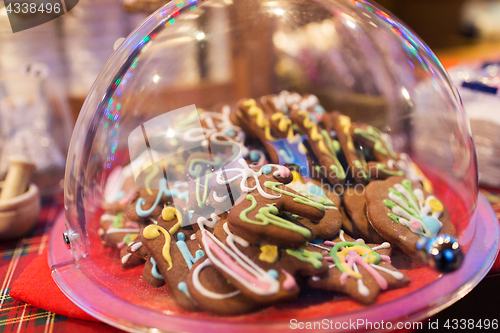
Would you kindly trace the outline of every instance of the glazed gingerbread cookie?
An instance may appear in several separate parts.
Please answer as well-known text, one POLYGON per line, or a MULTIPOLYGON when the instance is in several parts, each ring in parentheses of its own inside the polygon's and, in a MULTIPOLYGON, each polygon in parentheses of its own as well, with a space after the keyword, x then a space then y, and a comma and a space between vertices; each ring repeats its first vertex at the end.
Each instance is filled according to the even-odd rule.
POLYGON ((350 170, 347 173, 353 176, 355 182, 364 184, 368 182, 369 178, 365 159, 361 151, 358 150, 351 135, 351 121, 350 117, 344 115, 339 112, 333 112, 324 117, 325 124, 328 130, 333 130, 335 131, 350 170))
POLYGON ((378 234, 391 243, 401 248, 404 252, 413 257, 418 258, 416 244, 421 237, 431 237, 439 233, 448 234, 455 236, 455 229, 451 223, 449 212, 439 199, 422 189, 420 185, 402 177, 391 177, 383 181, 374 181, 366 187, 365 197, 367 206, 367 219, 378 234))
MULTIPOLYGON (((324 220, 337 221, 342 221, 342 217, 340 212, 341 204, 340 196, 336 193, 332 187, 327 184, 321 184, 318 180, 302 178, 296 171, 291 171, 294 177, 292 182, 286 186, 309 199, 321 204, 325 207, 325 215, 324 220)), ((335 223, 322 223, 322 229, 318 225, 318 221, 312 221, 298 215, 292 217, 300 224, 313 231, 315 238, 322 239, 329 239, 338 232, 339 225, 335 223)))
POLYGON ((271 127, 268 117, 254 99, 248 99, 237 102, 238 109, 237 114, 239 119, 239 123, 245 131, 246 133, 250 133, 260 141, 265 148, 269 156, 272 163, 279 163, 279 157, 275 149, 269 142, 275 141, 277 138, 271 127))
POLYGON ((399 155, 393 149, 391 144, 385 139, 383 134, 375 127, 364 124, 359 124, 353 123, 351 126, 350 133, 354 141, 358 144, 363 146, 365 150, 369 153, 372 160, 367 163, 367 168, 371 179, 386 179, 391 176, 405 176, 405 173, 397 166, 399 165, 395 162, 399 160, 399 155))
POLYGON ((333 185, 344 183, 346 176, 344 169, 337 156, 341 154, 341 148, 339 142, 331 138, 327 131, 319 128, 317 124, 311 120, 310 115, 307 111, 301 109, 297 109, 291 112, 291 117, 301 130, 307 136, 307 140, 311 149, 322 168, 324 174, 329 183, 333 185))
POLYGON ((381 244, 365 244, 364 240, 360 239, 355 240, 347 236, 341 231, 339 237, 332 242, 328 241, 321 246, 320 251, 328 258, 331 263, 330 268, 325 275, 312 277, 308 281, 309 287, 342 292, 350 296, 358 302, 368 305, 375 302, 379 294, 383 291, 402 287, 410 283, 409 279, 391 265, 390 252, 390 244, 386 242, 381 244))
POLYGON ((203 258, 194 264, 188 275, 186 285, 188 293, 200 308, 204 310, 218 315, 231 316, 243 314, 256 310, 262 306, 245 295, 224 277, 214 265, 209 258, 203 258))
POLYGON ((336 207, 325 208, 325 206, 298 193, 285 185, 292 180, 291 172, 285 167, 277 165, 268 165, 258 168, 249 167, 245 161, 240 159, 240 168, 225 169, 225 176, 220 171, 210 183, 216 192, 228 184, 236 183, 239 192, 235 197, 235 203, 229 214, 228 220, 230 227, 237 235, 242 236, 253 244, 267 243, 292 248, 300 247, 305 241, 314 239, 316 233, 325 236, 333 236, 339 230, 341 222, 340 215, 336 207), (300 224, 300 220, 290 221, 280 216, 280 212, 287 212, 314 222, 309 225, 309 229, 300 224))
POLYGON ((149 255, 154 261, 153 265, 156 264, 158 273, 162 276, 170 292, 176 303, 184 309, 190 311, 194 311, 198 308, 187 291, 186 280, 188 274, 194 263, 205 255, 196 239, 191 241, 182 231, 181 227, 180 212, 172 207, 168 207, 163 211, 167 210, 166 215, 170 215, 166 222, 173 224, 167 231, 167 225, 153 224, 148 226, 143 229, 139 239, 147 251, 149 255))
POLYGON ((273 245, 252 245, 242 238, 232 233, 225 221, 220 221, 216 226, 213 235, 201 226, 196 238, 201 239, 205 252, 220 272, 224 276, 246 296, 259 304, 268 304, 293 298, 298 295, 299 288, 294 277, 299 273, 308 276, 325 273, 327 266, 321 255, 303 248, 295 250, 289 249, 280 249, 273 245))

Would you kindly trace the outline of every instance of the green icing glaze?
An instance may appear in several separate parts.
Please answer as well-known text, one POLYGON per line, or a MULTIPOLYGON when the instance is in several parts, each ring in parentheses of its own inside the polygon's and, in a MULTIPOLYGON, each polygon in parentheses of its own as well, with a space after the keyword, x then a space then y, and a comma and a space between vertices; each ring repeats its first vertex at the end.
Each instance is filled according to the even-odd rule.
POLYGON ((315 166, 314 169, 317 173, 323 175, 321 176, 325 177, 325 173, 323 171, 319 166, 315 166))
POLYGON ((353 162, 355 167, 362 173, 362 177, 366 180, 368 180, 369 177, 366 172, 363 166, 359 160, 356 160, 353 162))
POLYGON ((366 130, 359 128, 354 129, 354 133, 363 137, 368 140, 372 141, 374 144, 374 150, 385 156, 389 154, 393 159, 398 159, 398 155, 392 150, 388 143, 383 140, 381 132, 373 126, 368 126, 366 130))
POLYGON ((287 191, 279 188, 277 187, 283 185, 283 183, 267 181, 265 183, 264 181, 264 186, 277 192, 293 197, 295 202, 308 205, 322 211, 326 210, 325 209, 323 204, 316 202, 306 197, 300 196, 296 194, 287 191))
POLYGON ((286 250, 287 254, 288 254, 302 261, 310 263, 314 268, 319 269, 324 266, 323 265, 322 263, 323 257, 320 253, 306 250, 302 248, 297 250, 288 249, 286 250))
POLYGON ((123 212, 119 212, 114 219, 112 223, 113 227, 116 228, 120 228, 120 225, 123 219, 123 212))
POLYGON ((340 149, 340 145, 338 141, 336 140, 332 140, 326 130, 322 130, 321 133, 325 140, 327 144, 327 146, 332 153, 331 156, 336 164, 330 166, 331 171, 335 172, 336 175, 339 180, 343 180, 347 177, 346 176, 345 172, 342 166, 337 157, 338 152, 339 153, 340 149))
MULTIPOLYGON (((337 254, 343 247, 350 247, 359 246, 363 247, 367 249, 375 256, 375 260, 372 264, 378 264, 381 260, 381 255, 374 251, 369 247, 365 244, 360 242, 349 242, 345 241, 343 242, 336 243, 334 247, 330 249, 329 256, 332 257, 336 266, 341 272, 346 273, 346 271, 343 266, 338 257, 337 254)), ((362 256, 365 258, 366 254, 362 256)))
POLYGON ((252 202, 251 206, 240 213, 239 218, 244 222, 263 226, 271 224, 284 229, 296 232, 302 235, 303 237, 308 238, 311 236, 310 230, 306 229, 280 217, 276 216, 280 211, 272 204, 265 207, 260 208, 258 213, 254 216, 260 221, 250 219, 247 215, 250 211, 254 210, 257 206, 257 200, 250 194, 246 196, 246 199, 252 202))
POLYGON ((203 170, 203 167, 200 165, 195 165, 199 163, 209 165, 214 167, 218 166, 222 164, 222 160, 220 157, 216 157, 215 156, 214 161, 206 160, 199 158, 192 159, 189 165, 188 170, 189 174, 193 177, 200 177, 203 170))
POLYGON ((204 184, 203 197, 200 197, 200 187, 202 186, 200 183, 200 177, 196 178, 196 197, 198 205, 198 207, 202 208, 205 204, 208 196, 208 186, 209 176, 208 176, 211 172, 208 170, 206 170, 205 175, 205 180, 204 184))
POLYGON ((389 170, 386 165, 382 164, 378 163, 380 164, 377 164, 377 169, 389 175, 396 176, 403 176, 405 175, 403 171, 400 170, 396 171, 389 170))
POLYGON ((127 246, 131 244, 132 242, 131 236, 133 235, 130 234, 128 234, 124 236, 123 241, 127 246))
POLYGON ((391 213, 386 214, 389 215, 387 216, 396 223, 399 224, 399 222, 398 218, 395 214, 391 213))

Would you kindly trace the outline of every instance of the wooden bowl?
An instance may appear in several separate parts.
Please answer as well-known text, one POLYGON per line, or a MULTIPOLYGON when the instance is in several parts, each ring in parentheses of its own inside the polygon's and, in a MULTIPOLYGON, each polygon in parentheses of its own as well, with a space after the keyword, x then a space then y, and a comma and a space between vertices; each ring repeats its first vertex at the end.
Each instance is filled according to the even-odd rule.
MULTIPOLYGON (((22 194, 14 198, 0 201, 0 240, 6 240, 21 237, 31 230, 36 223, 41 209, 40 197, 38 187, 34 184, 30 183, 28 187, 28 190, 22 194)), ((0 182, 0 192, 3 185, 3 182, 0 182)))

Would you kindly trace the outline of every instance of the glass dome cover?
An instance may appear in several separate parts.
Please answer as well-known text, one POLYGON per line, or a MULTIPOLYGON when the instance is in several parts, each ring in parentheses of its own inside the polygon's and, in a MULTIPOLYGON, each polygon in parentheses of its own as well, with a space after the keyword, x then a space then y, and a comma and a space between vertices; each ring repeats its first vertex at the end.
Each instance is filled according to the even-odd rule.
MULTIPOLYGON (((223 316, 239 314, 211 308, 201 300, 215 290, 193 287, 193 274, 203 281, 202 270, 229 279, 233 294, 250 298, 255 306, 235 311, 252 313, 227 319, 231 323, 284 320, 292 317, 310 318, 318 308, 327 317, 374 309, 397 301, 427 285, 436 286, 445 277, 418 262, 414 239, 452 232, 466 252, 473 242, 476 220, 473 216, 478 196, 476 161, 467 120, 457 93, 435 55, 412 32, 383 9, 365 1, 330 0, 316 1, 197 1, 171 2, 154 13, 123 42, 102 70, 83 107, 74 132, 67 163, 65 186, 66 223, 73 257, 55 261, 52 268, 59 285, 73 299, 77 293, 61 281, 66 269, 87 279, 81 288, 105 293, 124 307, 127 303, 152 312, 152 316, 213 320, 211 311, 223 316), (390 243, 406 252, 397 251, 392 261, 413 282, 402 289, 384 292, 371 307, 311 287, 325 271, 291 274, 286 271, 312 270, 303 262, 333 269, 338 263, 330 251, 341 227, 357 246, 366 248, 378 264, 380 257, 369 243, 390 243), (384 215, 410 235, 394 237, 389 227, 374 221, 378 209, 393 211, 384 215), (181 277, 167 278, 177 259, 188 266, 181 277), (177 301, 184 296, 194 301, 195 308, 209 311, 190 313, 190 306, 177 301), (413 205, 416 213, 410 216, 393 206, 413 205), (250 295, 261 282, 266 286, 258 298, 250 295), (243 267, 249 280, 231 275, 243 267), (288 296, 271 298, 273 287, 288 296), (150 286, 161 279, 168 285, 157 289, 150 286), (292 266, 283 262, 288 255, 298 260, 292 266), (246 251, 255 248, 261 264, 246 251), (384 188, 385 201, 374 199, 384 188), (141 258, 132 248, 146 248, 141 258), (298 294, 299 287, 303 290, 293 302, 282 302, 298 294), (413 240, 405 243, 394 242, 398 237, 413 240), (364 219, 367 230, 360 228, 359 219, 364 219), (357 238, 365 235, 367 246, 357 238), (336 264, 326 265, 322 257, 336 264), (138 264, 130 269, 129 260, 138 264)), ((158 327, 165 330, 173 327, 144 324, 136 315, 129 326, 124 318, 104 319, 126 328, 158 327)), ((88 310, 96 304, 76 303, 88 310)), ((338 242, 349 240, 342 230, 338 242)))

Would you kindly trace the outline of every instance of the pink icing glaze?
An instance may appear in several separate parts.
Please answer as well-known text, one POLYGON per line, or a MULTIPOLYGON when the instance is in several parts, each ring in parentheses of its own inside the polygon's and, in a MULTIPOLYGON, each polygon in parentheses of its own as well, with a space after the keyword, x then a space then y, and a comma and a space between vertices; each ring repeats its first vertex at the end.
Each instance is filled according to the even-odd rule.
POLYGON ((358 242, 365 244, 365 241, 363 239, 359 238, 355 241, 358 242))
POLYGON ((336 243, 331 241, 326 241, 325 240, 324 245, 331 246, 335 246, 336 243))
POLYGON ((290 274, 286 271, 282 269, 283 274, 287 277, 285 279, 282 284, 282 285, 284 289, 289 291, 295 288, 296 284, 296 282, 292 275, 290 274))
POLYGON ((418 230, 421 226, 421 222, 419 220, 413 219, 412 219, 410 223, 410 229, 414 230, 418 230))
POLYGON ((206 235, 207 231, 203 230, 204 236, 207 241, 207 244, 211 251, 213 251, 219 258, 227 267, 246 281, 256 287, 267 291, 270 289, 271 285, 263 281, 257 279, 245 270, 234 261, 231 257, 227 255, 223 249, 210 238, 210 236, 206 235))
POLYGON ((123 248, 126 244, 126 243, 122 241, 123 242, 118 243, 117 245, 118 249, 119 249, 123 248))
POLYGON ((325 256, 323 257, 326 261, 333 262, 334 262, 333 258, 329 256, 325 256))
POLYGON ((136 222, 128 221, 130 222, 126 222, 125 227, 130 228, 140 228, 138 224, 136 222))
MULTIPOLYGON (((386 290, 388 288, 388 284, 386 280, 381 276, 379 272, 375 270, 375 269, 365 262, 364 262, 362 257, 355 251, 350 251, 346 257, 348 266, 351 267, 356 263, 365 269, 376 281, 379 286, 382 290, 386 290)), ((341 284, 345 284, 348 274, 344 273, 341 276, 341 284)))
POLYGON ((385 255, 381 255, 381 260, 386 262, 390 264, 391 262, 391 258, 389 256, 385 255))
POLYGON ((282 166, 280 169, 280 177, 282 178, 286 178, 290 176, 290 170, 286 167, 282 166))

